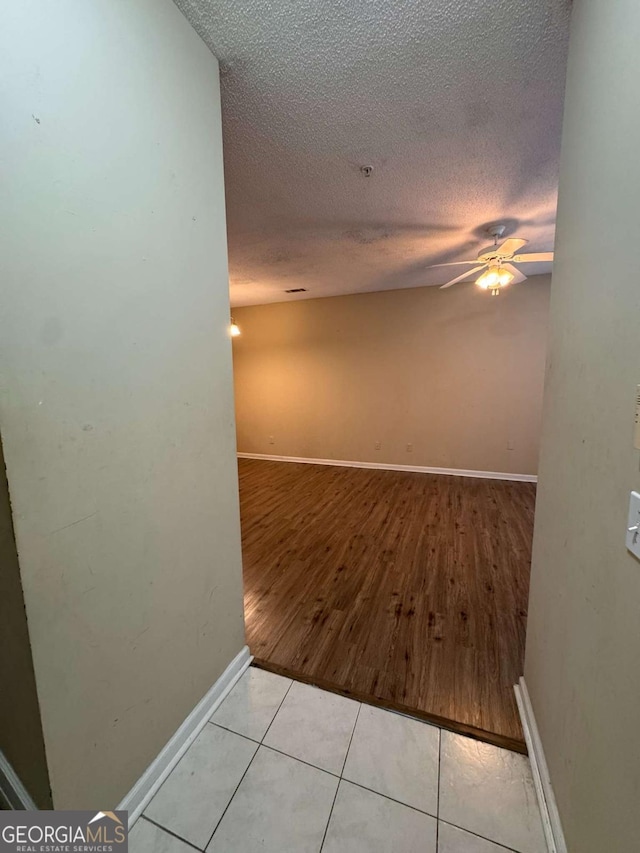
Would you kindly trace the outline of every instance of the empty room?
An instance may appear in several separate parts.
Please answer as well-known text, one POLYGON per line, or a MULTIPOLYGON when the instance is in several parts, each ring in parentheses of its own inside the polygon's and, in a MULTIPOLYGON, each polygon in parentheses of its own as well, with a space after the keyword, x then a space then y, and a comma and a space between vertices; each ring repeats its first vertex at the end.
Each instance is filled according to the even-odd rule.
POLYGON ((517 16, 506 12, 497 30, 477 29, 458 55, 447 36, 450 20, 415 4, 407 4, 393 28, 381 8, 342 7, 341 15, 325 15, 323 29, 311 28, 301 11, 282 21, 274 10, 263 15, 254 41, 240 30, 216 32, 216 46, 235 58, 223 80, 225 161, 235 395, 247 639, 256 663, 271 671, 432 721, 521 752, 526 748, 513 688, 523 667, 554 236, 568 18, 563 3, 528 8, 526 37, 517 16))
MULTIPOLYGON (((233 341, 238 439, 247 637, 252 652, 263 666, 393 708, 434 719, 518 750, 525 747, 513 690, 521 672, 524 650, 549 297, 549 275, 536 275, 504 288, 497 299, 471 281, 448 288, 424 287, 328 297, 234 309, 234 320, 241 333, 233 341)), ((372 242, 370 253, 382 251, 372 242)))
POLYGON ((71 0, 25 0, 2 7, 0 33, 3 163, 0 342, 0 848, 8 853, 76 853, 514 853, 629 853, 638 849, 640 645, 640 289, 637 285, 640 16, 638 0, 71 0))

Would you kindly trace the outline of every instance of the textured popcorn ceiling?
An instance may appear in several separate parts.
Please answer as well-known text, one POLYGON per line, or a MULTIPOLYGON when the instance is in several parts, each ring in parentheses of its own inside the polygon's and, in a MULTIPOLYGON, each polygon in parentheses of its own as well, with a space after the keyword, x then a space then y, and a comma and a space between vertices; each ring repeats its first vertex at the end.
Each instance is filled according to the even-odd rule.
MULTIPOLYGON (((553 248, 558 166, 570 0, 271 0, 175 0, 221 63, 227 204, 232 305, 245 305, 356 292, 440 284, 453 275, 447 269, 426 269, 430 263, 471 258, 489 241, 482 232, 490 222, 505 221, 508 233, 529 239, 528 252, 553 248), (308 287, 308 293, 288 297, 285 288, 308 287), (359 166, 373 165, 373 175, 365 179, 359 166)), ((528 274, 549 272, 549 265, 528 265, 528 274)))

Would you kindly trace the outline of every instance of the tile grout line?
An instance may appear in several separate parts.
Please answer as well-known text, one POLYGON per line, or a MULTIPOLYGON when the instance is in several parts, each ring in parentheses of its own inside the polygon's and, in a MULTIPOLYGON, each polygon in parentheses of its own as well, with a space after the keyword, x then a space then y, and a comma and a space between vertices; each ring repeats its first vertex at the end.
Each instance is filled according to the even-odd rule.
POLYGON ((339 774, 318 766, 296 756, 291 755, 283 750, 277 748, 255 740, 243 734, 219 725, 216 723, 210 723, 214 726, 247 740, 251 743, 269 750, 309 767, 338 779, 341 778, 339 774))
MULTIPOLYGON (((212 841, 214 836, 231 804, 238 790, 254 761, 262 745, 262 741, 259 743, 248 737, 246 739, 257 745, 255 752, 237 785, 219 820, 217 822, 205 847, 205 851, 212 841)), ((294 681, 291 681, 276 711, 263 737, 263 740, 276 717, 294 681)), ((244 735, 238 735, 244 737, 244 735)), ((235 734, 240 734, 236 732, 235 734)))
POLYGON ((331 807, 328 817, 323 836, 320 849, 320 853, 322 853, 334 809, 342 779, 342 775, 344 771, 355 731, 359 717, 360 712, 362 707, 362 703, 358 703, 358 708, 356 716, 343 762, 331 807))
POLYGON ((202 853, 201 848, 174 832, 170 829, 143 814, 140 817, 159 829, 196 850, 202 853))
POLYGON ((506 853, 520 853, 516 849, 507 847, 498 842, 493 839, 481 835, 466 828, 453 823, 449 821, 441 820, 442 823, 451 826, 477 838, 487 841, 500 849, 506 851, 506 853))
POLYGON ((351 746, 359 718, 360 713, 362 708, 362 703, 358 703, 358 709, 349 741, 346 753, 339 776, 342 779, 351 746))
POLYGON ((291 755, 281 750, 266 744, 259 744, 264 748, 274 752, 311 768, 319 771, 339 780, 341 776, 297 757, 291 755))
POLYGON ((437 817, 429 812, 425 811, 414 806, 368 787, 360 783, 351 780, 342 776, 341 780, 351 785, 353 785, 395 803, 415 811, 432 819, 437 820, 437 817))
POLYGON ((255 751, 248 765, 234 790, 232 795, 223 812, 219 819, 216 823, 212 833, 204 849, 205 851, 211 843, 216 832, 219 827, 237 792, 252 764, 259 750, 259 745, 255 751))
MULTIPOLYGON (((219 727, 252 743, 274 752, 332 777, 346 782, 390 801, 406 807, 437 820, 437 816, 417 807, 376 790, 361 783, 352 780, 299 758, 270 745, 259 742, 245 735, 223 727, 216 723, 212 723, 212 725, 219 727)), ((347 752, 347 757, 355 729, 355 725, 352 733, 349 746, 347 752)), ((343 764, 342 773, 346 765, 346 757, 343 764)), ((356 722, 359 715, 358 711, 356 722)), ((463 829, 465 827, 457 827, 463 829)))
MULTIPOLYGON (((292 680, 278 707, 263 737, 261 742, 257 744, 257 747, 252 758, 238 783, 221 816, 214 828, 205 848, 206 849, 211 843, 224 817, 237 793, 239 788, 253 763, 260 749, 269 730, 281 708, 293 684, 292 680)), ((253 743, 257 743, 249 738, 245 738, 253 743)))
MULTIPOLYGON (((176 765, 172 769, 168 777, 164 781, 152 799, 147 805, 140 817, 145 819, 149 822, 176 838, 182 841, 200 852, 201 848, 199 848, 191 842, 164 826, 151 819, 146 813, 147 808, 148 808, 164 786, 169 780, 175 771, 191 750, 191 748, 198 738, 197 737, 185 752, 180 758, 176 765)), ((220 726, 212 721, 212 717, 209 717, 206 722, 203 731, 206 729, 206 725, 210 724, 214 726, 246 739, 253 743, 260 744, 252 739, 224 727, 220 726)), ((214 831, 203 849, 204 851, 207 847, 216 831, 220 822, 219 820, 216 824, 214 831)), ((241 782, 250 766, 257 753, 257 749, 240 781, 241 782)), ((237 790, 237 786, 234 793, 225 809, 225 813, 237 790)), ((241 679, 238 679, 238 681, 234 687, 235 688, 237 684, 241 679)), ((220 819, 221 820, 224 815, 224 811, 220 819)), ((279 704, 278 711, 279 709, 282 703, 279 704)), ((291 686, 290 683, 287 693, 291 686)), ((241 677, 244 676, 244 672, 241 677)), ((226 700, 229 697, 225 697, 226 700)))
POLYGON ((341 779, 338 777, 338 782, 334 796, 332 802, 329 814, 327 820, 319 852, 322 853, 324 846, 327 834, 333 811, 338 794, 341 779))
POLYGON ((294 683, 294 680, 290 680, 290 683, 279 705, 260 742, 261 745, 264 745, 264 741, 269 731, 281 709, 294 683))
POLYGON ((226 726, 223 726, 219 723, 217 723, 212 720, 208 720, 207 723, 222 730, 233 734, 249 741, 254 744, 261 745, 261 742, 242 733, 234 730, 226 726))
MULTIPOLYGON (((361 784, 345 778, 343 775, 363 703, 358 701, 358 709, 340 774, 333 773, 264 743, 265 739, 289 692, 296 681, 292 679, 261 741, 256 740, 246 735, 216 723, 210 718, 207 722, 214 726, 247 740, 257 747, 251 759, 204 848, 199 847, 143 813, 142 818, 159 829, 201 853, 205 853, 206 849, 211 843, 216 832, 261 747, 265 748, 333 777, 338 782, 323 837, 320 853, 323 849, 341 781, 347 782, 419 813, 434 818, 430 813, 361 784)), ((429 723, 424 723, 437 729, 439 736, 436 823, 436 853, 439 842, 440 802, 441 772, 442 728, 429 723)), ((518 853, 512 848, 506 847, 493 839, 480 835, 465 827, 442 819, 442 822, 480 839, 486 840, 509 853, 518 853)))
MULTIPOLYGON (((434 816, 415 807, 401 801, 393 798, 360 784, 344 778, 338 777, 328 771, 323 770, 286 754, 265 746, 266 748, 279 753, 293 760, 332 776, 340 781, 344 781, 355 786, 424 815, 435 819, 434 816)), ((506 847, 494 839, 479 834, 466 827, 439 818, 438 821, 453 827, 475 837, 486 841, 509 853, 518 853, 517 849, 506 847)), ((183 842, 201 853, 204 853, 201 849, 174 831, 143 814, 141 818, 154 825, 162 831, 183 842)))

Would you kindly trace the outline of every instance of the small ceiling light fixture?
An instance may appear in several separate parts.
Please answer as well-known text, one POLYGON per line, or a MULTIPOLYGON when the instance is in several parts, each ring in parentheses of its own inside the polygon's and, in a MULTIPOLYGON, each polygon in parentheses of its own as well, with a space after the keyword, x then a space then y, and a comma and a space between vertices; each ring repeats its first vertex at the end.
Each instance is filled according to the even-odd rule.
POLYGON ((490 290, 492 295, 495 296, 499 294, 500 288, 506 286, 514 279, 514 275, 508 270, 504 268, 499 264, 491 264, 488 268, 475 282, 481 289, 490 290))
POLYGON ((230 333, 231 337, 237 337, 241 335, 241 331, 239 327, 235 322, 233 317, 231 317, 230 333))

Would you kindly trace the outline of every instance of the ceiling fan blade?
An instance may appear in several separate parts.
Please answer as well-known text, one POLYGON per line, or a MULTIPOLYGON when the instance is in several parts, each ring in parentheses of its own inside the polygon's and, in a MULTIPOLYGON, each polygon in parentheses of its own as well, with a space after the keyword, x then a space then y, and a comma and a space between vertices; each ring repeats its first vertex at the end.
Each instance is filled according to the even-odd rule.
POLYGON ((452 280, 441 286, 439 289, 445 289, 482 270, 483 270, 486 265, 482 265, 484 266, 479 266, 474 269, 466 271, 456 278, 452 280))
POLYGON ((451 262, 431 265, 428 267, 431 268, 459 265, 472 265, 478 263, 478 258, 468 261, 451 262))
POLYGON ((496 248, 501 255, 510 255, 514 254, 528 242, 527 240, 520 238, 509 238, 496 248))
POLYGON ((540 253, 535 253, 516 255, 511 260, 516 263, 543 262, 552 262, 554 259, 554 252, 544 252, 540 253))
POLYGON ((518 283, 523 281, 527 279, 527 276, 518 269, 513 264, 509 263, 503 263, 502 266, 514 275, 513 283, 518 283))

